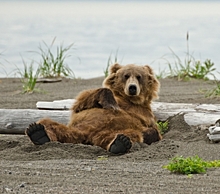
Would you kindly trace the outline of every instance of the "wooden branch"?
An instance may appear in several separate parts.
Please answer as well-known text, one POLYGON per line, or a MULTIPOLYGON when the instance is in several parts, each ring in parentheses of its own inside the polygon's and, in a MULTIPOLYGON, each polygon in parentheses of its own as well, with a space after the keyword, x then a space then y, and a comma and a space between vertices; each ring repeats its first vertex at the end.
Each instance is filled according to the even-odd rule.
MULTIPOLYGON (((38 108, 43 109, 51 109, 49 110, 42 110, 20 109, 0 109, 0 133, 17 134, 24 134, 25 129, 30 123, 35 122, 40 119, 47 117, 61 123, 67 124, 69 120, 70 114, 71 114, 69 110, 65 110, 70 108, 75 101, 71 99, 67 100, 58 101, 50 102, 38 102, 37 104, 42 106, 37 106, 38 108), (54 108, 56 110, 50 110, 54 108), (58 111, 57 109, 63 109, 58 111)), ((211 104, 192 104, 176 103, 172 103, 154 102, 152 104, 152 108, 158 120, 164 121, 171 116, 173 116, 179 113, 183 113, 185 121, 190 125, 210 125, 215 123, 220 117, 220 105, 218 104, 215 105, 211 104)))

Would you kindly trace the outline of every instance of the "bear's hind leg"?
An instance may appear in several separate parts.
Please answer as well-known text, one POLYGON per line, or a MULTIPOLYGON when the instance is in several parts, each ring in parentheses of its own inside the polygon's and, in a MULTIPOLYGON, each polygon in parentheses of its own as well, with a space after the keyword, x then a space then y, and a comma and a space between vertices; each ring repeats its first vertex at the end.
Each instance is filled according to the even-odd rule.
POLYGON ((143 132, 143 140, 144 138, 143 142, 149 145, 154 142, 158 141, 162 139, 162 137, 157 129, 153 128, 149 128, 143 132))
POLYGON ((119 130, 113 131, 115 130, 109 130, 109 129, 105 131, 102 130, 94 135, 92 133, 91 143, 94 145, 99 146, 108 151, 115 154, 124 154, 128 152, 131 148, 133 143, 138 142, 143 142, 143 137, 142 132, 131 129, 119 130))
POLYGON ((50 140, 45 130, 44 126, 40 124, 39 124, 34 123, 30 124, 28 128, 26 130, 26 134, 34 144, 39 145, 46 144, 44 143, 50 142, 50 140))
POLYGON ((126 153, 129 151, 132 145, 130 138, 122 134, 118 134, 116 138, 111 145, 109 149, 109 152, 116 154, 120 154, 121 152, 121 154, 126 153))

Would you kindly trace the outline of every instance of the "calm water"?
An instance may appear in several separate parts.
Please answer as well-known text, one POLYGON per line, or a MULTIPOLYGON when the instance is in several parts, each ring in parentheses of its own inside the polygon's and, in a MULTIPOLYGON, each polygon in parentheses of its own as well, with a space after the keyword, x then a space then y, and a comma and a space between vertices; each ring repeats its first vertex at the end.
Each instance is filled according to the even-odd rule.
POLYGON ((70 54, 72 55, 67 61, 68 64, 75 73, 76 77, 89 78, 91 77, 102 76, 110 53, 115 54, 118 49, 118 59, 123 64, 131 63, 142 64, 150 64, 157 73, 168 68, 165 60, 160 58, 166 54, 165 58, 171 62, 173 61, 169 47, 179 56, 184 59, 186 51, 186 33, 189 32, 189 45, 190 51, 196 59, 204 60, 208 58, 212 60, 220 72, 220 3, 213 1, 200 2, 196 1, 185 2, 181 1, 176 2, 170 1, 133 1, 128 2, 120 1, 109 1, 105 2, 95 1, 21 1, 0 1, 0 53, 2 53, 0 60, 0 77, 14 77, 13 71, 16 67, 23 69, 22 57, 28 64, 32 59, 39 61, 40 57, 32 52, 27 51, 38 51, 39 44, 43 45, 43 40, 49 45, 56 36, 55 46, 61 43, 65 46, 67 46, 74 42, 74 48, 70 54))

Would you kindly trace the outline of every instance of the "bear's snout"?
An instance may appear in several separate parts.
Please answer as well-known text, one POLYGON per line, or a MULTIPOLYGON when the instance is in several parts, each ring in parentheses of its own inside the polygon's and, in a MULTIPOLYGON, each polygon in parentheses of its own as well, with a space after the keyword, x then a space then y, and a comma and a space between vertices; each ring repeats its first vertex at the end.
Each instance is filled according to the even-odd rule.
POLYGON ((136 77, 137 76, 133 76, 133 75, 129 77, 126 81, 124 88, 124 93, 129 96, 139 96, 140 94, 140 85, 136 77))
POLYGON ((133 84, 132 83, 129 87, 129 95, 136 95, 137 93, 137 86, 133 84))

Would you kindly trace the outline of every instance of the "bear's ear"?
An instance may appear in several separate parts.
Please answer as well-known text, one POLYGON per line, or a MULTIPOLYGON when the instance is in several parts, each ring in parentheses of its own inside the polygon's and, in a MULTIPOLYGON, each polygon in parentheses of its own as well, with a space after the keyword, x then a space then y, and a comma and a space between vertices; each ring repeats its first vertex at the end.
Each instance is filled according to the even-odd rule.
POLYGON ((144 68, 152 75, 154 75, 152 68, 148 65, 145 65, 144 68))
POLYGON ((151 90, 151 95, 149 92, 149 96, 150 100, 152 99, 156 99, 158 98, 158 94, 160 86, 160 84, 155 75, 151 67, 147 65, 145 65, 144 68, 147 72, 148 76, 148 86, 150 86, 151 90))
POLYGON ((103 82, 103 87, 106 87, 111 89, 115 83, 115 80, 117 76, 116 73, 118 70, 122 68, 122 66, 117 63, 113 64, 111 67, 110 65, 109 72, 110 72, 108 76, 107 76, 103 82))
POLYGON ((110 70, 110 74, 116 73, 121 67, 122 69, 122 66, 117 63, 116 63, 112 65, 109 70, 110 70))

